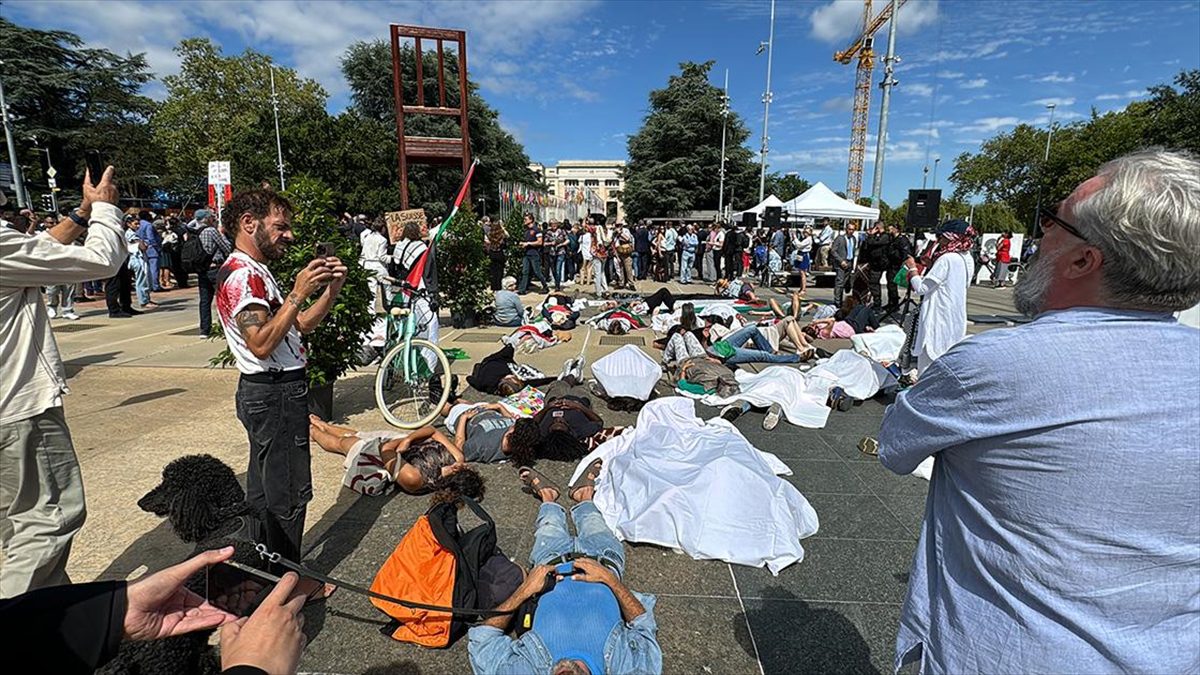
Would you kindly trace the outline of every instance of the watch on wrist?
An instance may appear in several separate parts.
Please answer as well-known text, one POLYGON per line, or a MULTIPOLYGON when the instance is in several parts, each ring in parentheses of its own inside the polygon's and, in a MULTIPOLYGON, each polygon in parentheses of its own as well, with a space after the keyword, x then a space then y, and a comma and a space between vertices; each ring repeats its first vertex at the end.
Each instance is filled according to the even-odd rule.
POLYGON ((80 227, 86 229, 89 227, 88 219, 79 214, 77 210, 72 210, 67 217, 80 227))

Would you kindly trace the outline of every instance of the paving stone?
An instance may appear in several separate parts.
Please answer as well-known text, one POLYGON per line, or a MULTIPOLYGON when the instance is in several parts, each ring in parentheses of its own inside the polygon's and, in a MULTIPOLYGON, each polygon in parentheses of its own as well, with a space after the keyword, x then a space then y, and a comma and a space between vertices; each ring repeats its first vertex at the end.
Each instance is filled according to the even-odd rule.
POLYGON ((905 541, 912 538, 908 528, 889 511, 877 496, 871 495, 826 494, 816 493, 807 497, 820 519, 820 528, 817 537, 844 539, 863 539, 905 541))
POLYGON ((811 602, 798 599, 784 588, 773 588, 765 591, 765 600, 745 600, 747 615, 755 636, 765 673, 789 673, 854 674, 890 672, 889 668, 899 610, 896 606, 811 602))
POLYGON ((740 592, 744 599, 761 597, 772 587, 783 588, 798 598, 809 601, 901 603, 903 599, 916 541, 904 542, 811 538, 802 541, 807 555, 804 560, 781 571, 778 576, 772 576, 768 570, 735 566, 734 570, 740 592))

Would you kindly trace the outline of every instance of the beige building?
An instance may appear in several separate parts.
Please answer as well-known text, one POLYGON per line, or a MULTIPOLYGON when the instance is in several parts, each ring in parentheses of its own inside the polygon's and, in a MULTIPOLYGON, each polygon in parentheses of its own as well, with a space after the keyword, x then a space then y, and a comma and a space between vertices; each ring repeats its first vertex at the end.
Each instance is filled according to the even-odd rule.
POLYGON ((624 205, 620 198, 620 193, 624 186, 623 174, 625 160, 561 160, 554 166, 548 166, 538 163, 530 163, 530 169, 542 177, 548 187, 549 194, 563 199, 573 190, 586 189, 594 193, 604 203, 604 210, 610 223, 625 219, 624 205))

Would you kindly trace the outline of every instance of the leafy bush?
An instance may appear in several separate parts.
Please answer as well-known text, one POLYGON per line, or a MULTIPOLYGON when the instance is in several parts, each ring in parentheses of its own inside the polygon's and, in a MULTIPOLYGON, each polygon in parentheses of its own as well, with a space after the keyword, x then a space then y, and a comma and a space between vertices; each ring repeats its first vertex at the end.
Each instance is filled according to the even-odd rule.
POLYGON ((524 240, 524 228, 523 224, 524 210, 520 207, 514 207, 508 213, 504 220, 504 226, 508 235, 505 270, 505 276, 512 276, 519 280, 522 270, 522 260, 524 256, 524 252, 518 244, 524 240))
POLYGON ((483 249, 484 234, 470 205, 464 205, 450 224, 448 230, 437 245, 437 255, 439 292, 448 308, 455 313, 472 314, 484 308, 491 300, 488 278, 488 259, 483 249))
MULTIPOLYGON (((308 382, 311 388, 332 383, 354 365, 364 335, 374 322, 373 299, 368 281, 369 273, 358 263, 358 242, 345 237, 337 231, 331 191, 318 180, 307 176, 290 179, 286 195, 296 209, 292 220, 293 244, 283 258, 269 263, 269 268, 283 290, 290 289, 299 271, 311 261, 318 242, 333 242, 336 246, 337 255, 348 268, 348 279, 329 312, 316 329, 301 338, 306 350, 308 382)), ((234 363, 228 348, 210 360, 210 365, 222 367, 234 363)))

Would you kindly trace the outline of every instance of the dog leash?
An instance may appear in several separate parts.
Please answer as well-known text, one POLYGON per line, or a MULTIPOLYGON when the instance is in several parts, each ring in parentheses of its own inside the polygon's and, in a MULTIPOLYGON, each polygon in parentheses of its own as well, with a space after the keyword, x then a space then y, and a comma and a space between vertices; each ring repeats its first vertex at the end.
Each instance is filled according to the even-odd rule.
POLYGON ((344 588, 351 592, 402 606, 411 609, 449 613, 454 615, 471 616, 487 618, 513 615, 517 610, 505 611, 452 607, 428 604, 395 598, 375 592, 369 589, 324 575, 285 558, 281 554, 269 551, 265 545, 255 542, 255 549, 264 560, 281 565, 304 577, 313 578, 323 583, 333 584, 340 588, 344 588))

